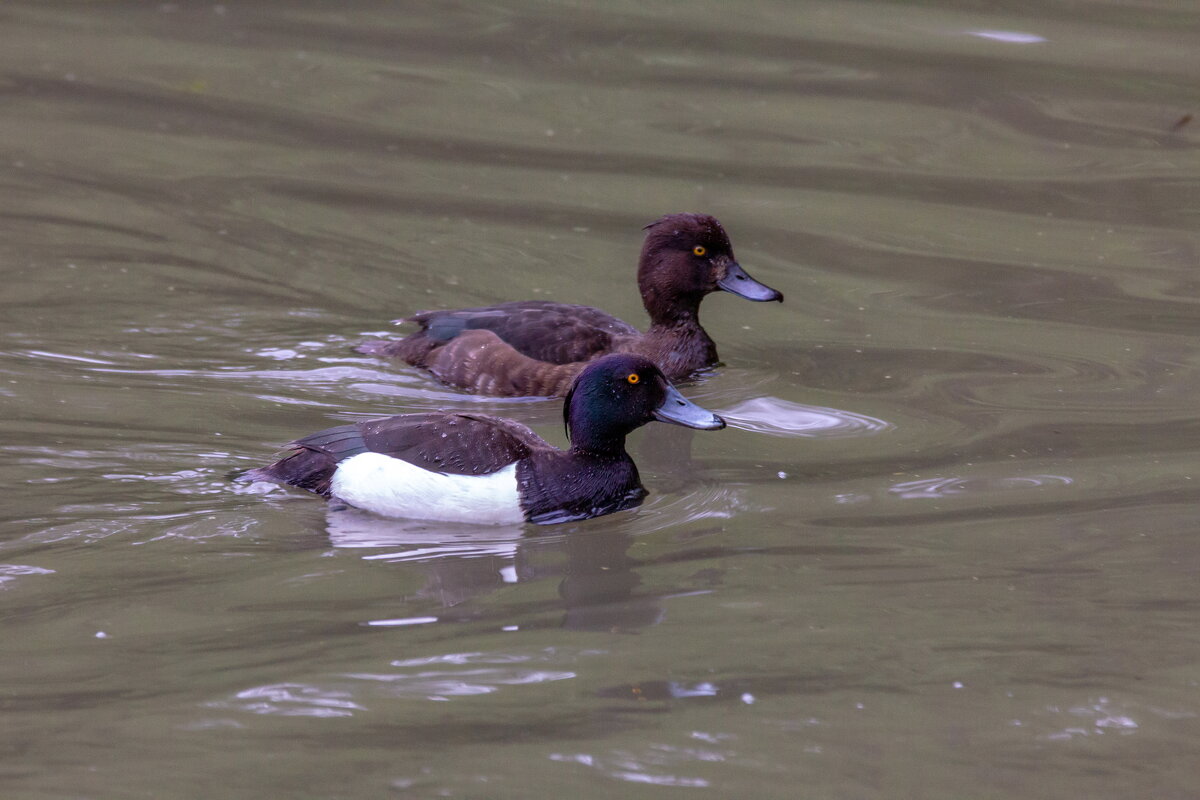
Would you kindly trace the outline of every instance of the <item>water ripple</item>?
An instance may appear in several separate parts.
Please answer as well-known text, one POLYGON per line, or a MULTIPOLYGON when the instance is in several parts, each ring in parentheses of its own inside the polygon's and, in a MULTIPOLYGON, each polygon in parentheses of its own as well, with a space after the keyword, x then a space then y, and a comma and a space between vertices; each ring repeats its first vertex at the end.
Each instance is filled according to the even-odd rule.
POLYGON ((548 755, 549 759, 556 762, 577 764, 597 770, 609 777, 628 782, 679 788, 708 788, 712 784, 704 778, 682 775, 673 771, 679 761, 726 761, 726 756, 718 751, 695 748, 676 748, 658 744, 639 754, 626 751, 615 751, 607 756, 601 757, 586 753, 569 753, 555 752, 548 755))
POLYGON ((1108 697, 1099 696, 1071 706, 1049 705, 1031 715, 1031 720, 1014 719, 1009 723, 1015 727, 1035 726, 1049 729, 1037 734, 1039 740, 1051 742, 1067 742, 1078 738, 1102 736, 1108 734, 1127 736, 1140 732, 1147 716, 1165 719, 1195 718, 1194 712, 1167 711, 1151 707, 1139 707, 1135 704, 1115 702, 1108 697))
POLYGON ((250 713, 266 715, 321 717, 348 717, 365 708, 349 699, 349 694, 343 691, 323 689, 319 687, 300 683, 278 683, 255 687, 238 692, 233 700, 210 704, 214 707, 239 709, 250 713))
POLYGON ((530 654, 485 652, 455 653, 423 658, 395 660, 391 662, 394 672, 359 672, 347 674, 343 677, 384 687, 390 696, 422 697, 434 701, 445 701, 451 698, 495 693, 503 687, 570 680, 578 676, 574 670, 545 668, 536 665, 561 663, 564 655, 557 647, 530 654))
POLYGON ((788 437, 842 437, 876 435, 894 429, 894 424, 865 415, 839 409, 794 403, 771 396, 766 396, 744 401, 728 409, 720 409, 718 413, 733 427, 773 436, 788 437))
POLYGON ((55 570, 28 565, 10 564, 0 564, 0 587, 9 582, 14 580, 19 577, 34 575, 46 575, 55 574, 55 570))
POLYGON ((887 489, 888 493, 904 499, 934 499, 963 494, 1025 489, 1057 485, 1069 485, 1075 483, 1071 478, 1057 475, 1037 474, 1033 475, 965 478, 961 477, 938 477, 897 483, 887 489))

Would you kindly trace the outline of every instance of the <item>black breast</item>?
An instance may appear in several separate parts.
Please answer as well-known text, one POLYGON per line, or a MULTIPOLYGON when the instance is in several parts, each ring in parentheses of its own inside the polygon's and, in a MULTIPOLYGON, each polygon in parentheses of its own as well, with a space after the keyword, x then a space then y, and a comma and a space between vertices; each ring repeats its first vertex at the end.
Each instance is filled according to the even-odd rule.
POLYGON ((540 524, 552 524, 595 517, 640 505, 647 492, 641 484, 636 466, 627 455, 598 457, 583 453, 556 451, 537 452, 517 465, 517 479, 522 509, 529 521, 540 524))

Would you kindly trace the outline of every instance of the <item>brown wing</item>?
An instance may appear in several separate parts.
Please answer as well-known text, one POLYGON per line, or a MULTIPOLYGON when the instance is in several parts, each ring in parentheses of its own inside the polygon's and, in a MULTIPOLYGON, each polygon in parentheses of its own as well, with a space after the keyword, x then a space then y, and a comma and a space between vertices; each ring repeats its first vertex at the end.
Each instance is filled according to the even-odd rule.
POLYGON ((465 331, 476 330, 490 330, 519 353, 533 359, 552 364, 563 364, 589 360, 610 350, 615 338, 639 334, 636 329, 611 315, 592 307, 543 301, 523 301, 469 309, 421 312, 409 319, 420 324, 425 336, 437 342, 447 342, 465 331))

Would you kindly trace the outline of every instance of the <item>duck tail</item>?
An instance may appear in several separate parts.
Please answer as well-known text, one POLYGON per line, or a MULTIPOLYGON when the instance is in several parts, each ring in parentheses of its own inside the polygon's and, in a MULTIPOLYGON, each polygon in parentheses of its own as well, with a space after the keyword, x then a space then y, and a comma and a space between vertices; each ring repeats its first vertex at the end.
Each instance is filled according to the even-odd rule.
POLYGON ((268 466, 249 470, 237 479, 243 481, 264 481, 284 484, 307 490, 328 497, 330 492, 330 483, 337 466, 337 459, 328 453, 299 446, 283 458, 268 466))
POLYGON ((419 331, 403 339, 395 340, 378 339, 365 341, 357 345, 353 348, 356 352, 372 356, 388 358, 398 358, 414 366, 422 367, 426 366, 429 354, 442 343, 432 339, 426 335, 424 331, 419 331))
POLYGON ((401 339, 375 339, 362 342, 353 348, 357 352, 367 355, 386 358, 398 358, 414 366, 426 368, 429 363, 431 353, 463 329, 465 322, 450 325, 449 329, 441 320, 447 318, 456 321, 453 312, 421 311, 411 316, 395 321, 399 323, 415 323, 421 326, 419 330, 401 339))

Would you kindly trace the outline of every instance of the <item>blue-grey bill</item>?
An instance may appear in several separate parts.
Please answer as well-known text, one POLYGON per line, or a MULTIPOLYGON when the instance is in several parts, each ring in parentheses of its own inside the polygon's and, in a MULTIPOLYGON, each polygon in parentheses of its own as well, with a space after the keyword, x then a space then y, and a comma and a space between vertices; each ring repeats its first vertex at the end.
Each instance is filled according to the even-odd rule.
POLYGON ((782 302, 783 298, 782 293, 761 283, 749 276, 737 262, 730 261, 727 266, 725 277, 716 283, 721 289, 749 300, 758 302, 775 301, 782 302))
POLYGON ((712 412, 697 405, 686 399, 673 387, 668 386, 667 395, 663 403, 653 414, 657 420, 692 428, 704 430, 716 430, 724 428, 726 424, 722 418, 712 412))

